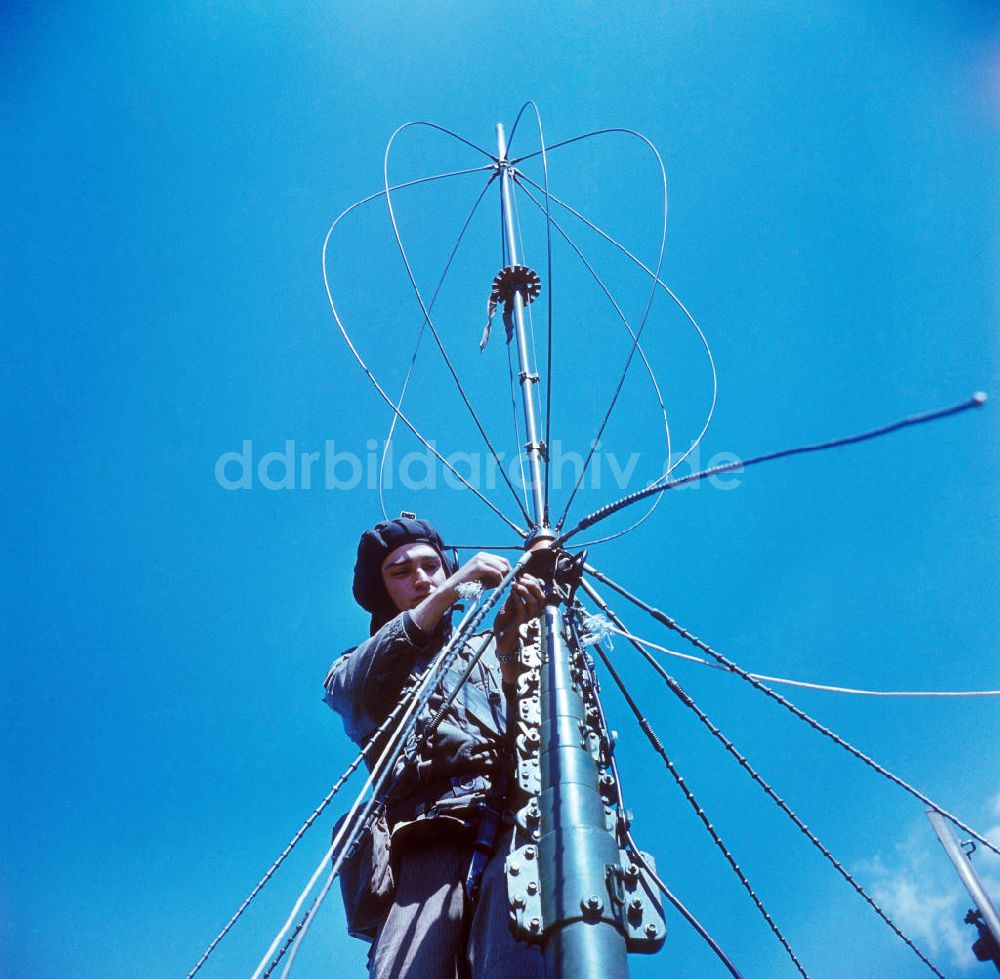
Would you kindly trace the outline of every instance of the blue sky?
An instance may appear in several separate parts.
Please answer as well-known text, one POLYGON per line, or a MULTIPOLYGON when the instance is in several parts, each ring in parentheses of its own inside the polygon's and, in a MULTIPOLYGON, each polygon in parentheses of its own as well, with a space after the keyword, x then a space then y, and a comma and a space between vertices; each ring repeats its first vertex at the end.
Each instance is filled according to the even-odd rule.
MULTIPOLYGON (((348 591, 357 533, 382 515, 373 487, 268 489, 255 467, 266 452, 340 452, 363 461, 391 420, 337 334, 323 287, 319 247, 340 210, 381 186, 384 144, 399 124, 426 118, 487 147, 527 97, 539 102, 548 142, 615 125, 642 130, 664 153, 671 198, 664 275, 704 327, 719 368, 719 404, 699 462, 845 434, 999 387, 1000 17, 989 3, 754 3, 530 5, 444 4, 230 4, 6 6, 2 16, 4 437, 3 867, 0 903, 0 975, 182 976, 349 761, 353 750, 319 696, 327 663, 367 628, 348 591), (247 442, 255 455, 250 489, 225 489, 217 462, 247 442)), ((996 405, 860 447, 746 471, 728 491, 707 484, 670 495, 640 531, 590 552, 595 563, 752 671, 879 689, 998 689, 998 415, 996 405)), ((965 899, 917 804, 734 678, 676 661, 673 674, 825 842, 892 911, 949 976, 988 972, 970 958, 965 899)), ((619 641, 614 653, 671 754, 812 976, 917 976, 926 972, 619 641)), ((873 700, 802 691, 791 699, 977 827, 1000 838, 996 700, 873 700)), ((795 973, 612 691, 607 692, 636 833, 667 879, 750 977, 795 973)), ((338 228, 329 267, 346 322, 391 391, 401 383, 421 320, 380 203, 338 228)), ((565 248, 557 248, 551 283, 554 311, 553 433, 570 453, 587 446, 627 350, 622 330, 565 248)), ((509 457, 514 445, 501 327, 481 357, 477 348, 490 283, 500 264, 496 200, 489 196, 434 310, 477 405, 509 457)), ((552 154, 553 188, 652 262, 658 245, 659 177, 641 143, 611 137, 552 154)), ((709 377, 697 339, 675 310, 658 298, 644 338, 666 398, 675 448, 691 443, 708 406, 709 377)), ((308 838, 208 963, 205 976, 248 975, 326 846, 332 816, 308 838)), ((400 223, 421 285, 430 291, 481 181, 462 177, 398 197, 400 223)), ((422 345, 408 405, 443 452, 483 452, 435 350, 422 345)), ((513 544, 513 536, 483 505, 439 479, 436 489, 388 490, 388 510, 418 509, 458 544, 513 544)), ((663 462, 649 379, 632 373, 602 447, 642 485, 663 462)), ((338 901, 329 901, 298 961, 300 975, 363 974, 364 946, 345 937, 338 901)), ((722 974, 704 945, 673 915, 664 952, 631 961, 638 977, 722 974)), ((400 180, 480 162, 445 138, 407 130, 389 164, 400 180)), ((646 300, 641 279, 577 226, 574 231, 634 319, 646 300)), ((545 248, 529 201, 521 200, 526 260, 542 272, 545 248)), ((605 454, 604 482, 583 492, 575 516, 617 495, 605 454)), ((613 601, 634 631, 676 649, 675 639, 613 601)), ((977 854, 976 864, 1000 893, 1000 866, 977 854)), ((501 485, 489 497, 513 517, 514 503, 501 485)), ((525 119, 514 150, 538 140, 525 119)), ((401 435, 396 460, 420 447, 401 435)))

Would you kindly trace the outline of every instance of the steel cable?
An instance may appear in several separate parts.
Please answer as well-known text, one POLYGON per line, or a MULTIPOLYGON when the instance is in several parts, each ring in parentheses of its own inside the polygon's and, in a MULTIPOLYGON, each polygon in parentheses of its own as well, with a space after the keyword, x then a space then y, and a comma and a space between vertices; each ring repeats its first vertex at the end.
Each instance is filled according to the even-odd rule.
POLYGON ((585 569, 590 575, 608 586, 661 623, 713 658, 727 669, 747 681, 755 688, 780 704, 815 730, 827 737, 876 772, 895 784, 927 806, 938 812, 956 826, 995 853, 1000 856, 1000 848, 910 784, 890 771, 792 703, 681 626, 670 616, 639 598, 590 565, 585 565, 585 569))
MULTIPOLYGON (((927 957, 867 892, 863 887, 756 770, 728 737, 722 732, 684 689, 642 645, 630 638, 630 642, 664 681, 669 690, 688 708, 693 711, 700 721, 747 773, 751 778, 807 838, 810 842, 876 913, 881 919, 919 958, 940 979, 946 979, 927 957)), ((585 591, 612 622, 624 629, 622 622, 589 583, 585 581, 581 583, 585 591)))
POLYGON ((659 754, 671 775, 716 845, 723 855, 751 898, 757 909, 792 961, 800 974, 808 979, 808 975, 787 940, 758 896, 744 873, 682 776, 667 754, 665 748, 649 722, 640 709, 599 643, 592 645, 599 655, 636 718, 641 729, 658 755, 659 754))
POLYGON ((584 518, 572 529, 564 533, 554 542, 554 546, 561 545, 584 529, 651 495, 727 472, 745 469, 757 464, 808 453, 823 451, 859 443, 887 435, 905 428, 934 421, 978 407, 986 403, 987 396, 978 391, 967 401, 951 406, 914 415, 869 431, 821 442, 776 451, 745 460, 740 460, 713 467, 637 491, 607 505, 584 518))

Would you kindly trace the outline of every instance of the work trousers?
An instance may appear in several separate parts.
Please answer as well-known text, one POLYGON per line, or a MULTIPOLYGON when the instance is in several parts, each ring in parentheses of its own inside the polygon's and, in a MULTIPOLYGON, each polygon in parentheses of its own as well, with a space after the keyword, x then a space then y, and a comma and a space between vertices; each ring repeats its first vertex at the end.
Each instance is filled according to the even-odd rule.
POLYGON ((393 904, 372 950, 370 979, 545 979, 544 961, 540 948, 513 939, 508 922, 508 904, 504 865, 510 839, 509 832, 499 838, 497 849, 484 870, 479 898, 471 908, 463 890, 472 852, 469 840, 438 838, 406 840, 399 855, 397 881, 393 904))

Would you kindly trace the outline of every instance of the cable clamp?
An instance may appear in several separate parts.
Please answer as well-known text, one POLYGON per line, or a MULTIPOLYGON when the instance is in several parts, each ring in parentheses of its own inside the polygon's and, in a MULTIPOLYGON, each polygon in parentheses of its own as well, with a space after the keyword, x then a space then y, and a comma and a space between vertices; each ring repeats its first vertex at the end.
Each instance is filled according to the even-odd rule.
POLYGON ((518 375, 519 380, 522 384, 526 380, 532 383, 538 383, 540 379, 540 375, 537 373, 531 373, 521 370, 518 375))
POLYGON ((538 442, 529 442, 525 444, 525 449, 529 454, 534 451, 538 451, 544 461, 548 462, 548 449, 547 445, 543 440, 538 442))

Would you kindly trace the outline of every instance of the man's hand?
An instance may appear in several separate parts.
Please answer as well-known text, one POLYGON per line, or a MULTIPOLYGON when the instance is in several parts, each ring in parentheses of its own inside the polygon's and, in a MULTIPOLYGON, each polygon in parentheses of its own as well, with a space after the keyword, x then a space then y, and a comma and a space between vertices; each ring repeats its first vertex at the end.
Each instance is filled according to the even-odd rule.
POLYGON ((445 586, 455 588, 460 584, 468 582, 479 582, 485 587, 496 587, 509 572, 511 567, 509 561, 501 556, 484 552, 479 552, 463 565, 445 582, 445 586))
MULTIPOLYGON (((430 632, 451 607, 460 600, 458 588, 463 583, 477 582, 486 587, 496 587, 510 571, 511 565, 505 557, 485 552, 479 552, 421 601, 410 613, 417 627, 430 632)), ((529 575, 523 575, 512 583, 510 594, 495 619, 493 628, 498 655, 510 656, 517 649, 520 639, 520 627, 538 616, 544 607, 545 597, 544 586, 541 580, 529 575)), ((504 680, 513 681, 520 671, 517 663, 501 664, 504 680)))
MULTIPOLYGON (((509 596, 494 620, 494 630, 498 654, 509 655, 517 648, 520 638, 520 627, 538 616, 545 604, 545 593, 542 581, 530 575, 524 574, 512 582, 509 596)), ((486 587, 496 587, 510 571, 510 563, 504 557, 480 551, 448 579, 444 587, 457 588, 460 583, 475 581, 486 587)))
POLYGON ((479 552, 462 566, 439 586, 431 591, 410 613, 417 627, 428 632, 434 629, 452 606, 460 600, 458 585, 470 582, 477 582, 486 587, 496 587, 510 570, 510 564, 506 558, 485 552, 479 552))

